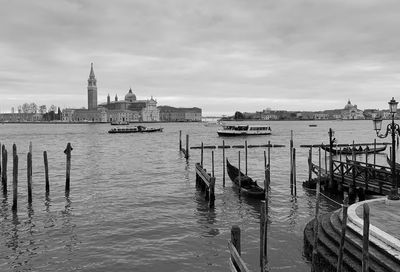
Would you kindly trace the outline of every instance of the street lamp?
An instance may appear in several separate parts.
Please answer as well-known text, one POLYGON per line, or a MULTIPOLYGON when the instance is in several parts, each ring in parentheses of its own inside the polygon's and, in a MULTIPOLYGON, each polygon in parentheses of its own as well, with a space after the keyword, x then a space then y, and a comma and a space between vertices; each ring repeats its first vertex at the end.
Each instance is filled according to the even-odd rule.
POLYGON ((376 135, 380 138, 386 138, 390 131, 392 140, 391 172, 392 170, 392 186, 390 194, 387 199, 396 200, 400 199, 398 192, 398 188, 396 171, 395 148, 395 139, 396 133, 400 136, 400 129, 399 125, 394 122, 394 118, 397 111, 397 106, 398 102, 393 98, 388 102, 392 120, 392 122, 387 125, 386 132, 383 134, 379 134, 382 127, 382 118, 376 117, 373 119, 374 129, 376 131, 376 135))

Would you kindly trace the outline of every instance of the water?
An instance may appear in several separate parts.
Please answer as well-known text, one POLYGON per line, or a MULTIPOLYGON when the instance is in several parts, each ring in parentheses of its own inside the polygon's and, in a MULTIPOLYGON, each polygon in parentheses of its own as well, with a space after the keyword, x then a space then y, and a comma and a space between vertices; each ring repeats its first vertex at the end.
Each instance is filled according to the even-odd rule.
MULTIPOLYGON (((200 161, 200 150, 191 149, 188 163, 179 151, 179 130, 190 135, 190 145, 222 145, 222 138, 217 136, 216 127, 206 127, 200 123, 170 123, 152 125, 164 127, 164 132, 148 134, 108 134, 109 124, 0 124, 0 141, 7 146, 9 156, 8 189, 11 193, 12 173, 11 144, 17 143, 19 159, 19 198, 17 215, 11 212, 12 193, 6 198, 0 195, 0 271, 227 271, 229 254, 227 243, 230 238, 231 225, 239 225, 242 231, 242 256, 252 271, 259 271, 259 202, 238 197, 227 176, 226 187, 222 187, 222 149, 215 150, 216 197, 214 210, 210 211, 202 194, 195 190, 195 163, 200 161), (26 189, 26 156, 31 140, 33 145, 33 203, 31 207, 27 204, 26 189), (71 191, 68 199, 64 195, 66 157, 63 152, 68 142, 72 145, 71 191), (48 152, 51 197, 45 199, 43 150, 48 152)), ((319 127, 309 127, 310 122, 271 122, 273 135, 248 138, 248 144, 265 144, 269 140, 274 144, 285 144, 286 148, 272 148, 271 153, 271 191, 268 238, 269 261, 272 271, 310 271, 310 265, 302 256, 303 246, 303 230, 307 222, 313 218, 315 206, 315 192, 303 189, 300 183, 308 177, 307 158, 309 149, 299 148, 301 144, 328 143, 328 129, 332 128, 339 143, 372 142, 375 136, 371 121, 327 121, 315 122, 319 127), (290 130, 294 131, 294 144, 297 149, 297 198, 290 196, 289 179, 289 150, 290 130)), ((263 184, 263 148, 253 148, 248 151, 248 174, 263 184)), ((335 202, 322 198, 321 212, 327 212, 340 208, 335 202)), ((237 166, 238 149, 227 149, 226 156, 237 166)), ((211 150, 204 150, 204 167, 211 171, 211 150)), ((227 145, 244 144, 244 138, 224 138, 227 145)), ((384 163, 385 155, 378 155, 378 161, 384 163)))

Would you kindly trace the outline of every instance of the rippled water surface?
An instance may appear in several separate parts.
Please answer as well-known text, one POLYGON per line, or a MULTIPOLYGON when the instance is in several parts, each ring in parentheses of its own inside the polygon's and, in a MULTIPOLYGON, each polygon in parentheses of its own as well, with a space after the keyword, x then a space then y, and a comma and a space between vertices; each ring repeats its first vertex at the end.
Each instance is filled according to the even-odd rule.
MULTIPOLYGON (((215 149, 216 200, 214 210, 209 209, 203 195, 195 189, 195 163, 200 161, 200 150, 191 149, 188 162, 179 151, 179 130, 190 135, 190 145, 220 145, 224 139, 227 145, 244 144, 245 138, 222 138, 217 136, 216 127, 207 127, 200 123, 169 123, 149 125, 164 127, 164 132, 148 134, 108 134, 109 124, 0 124, 0 143, 6 145, 9 154, 8 177, 8 196, 0 195, 0 271, 228 271, 229 251, 227 247, 231 225, 239 225, 242 231, 242 255, 250 270, 259 271, 259 202, 239 197, 227 176, 226 187, 222 187, 222 149, 215 149), (17 144, 19 159, 19 185, 18 213, 12 213, 12 161, 10 157, 13 142, 17 144), (33 205, 28 206, 26 194, 26 156, 31 140, 33 147, 33 205), (72 144, 71 192, 68 198, 64 196, 66 157, 63 152, 68 142, 72 144), (49 155, 50 197, 45 198, 43 155, 45 149, 49 155)), ((249 144, 285 144, 286 148, 272 148, 271 153, 271 194, 269 215, 268 246, 271 271, 310 271, 310 266, 302 256, 304 226, 314 217, 315 192, 303 189, 300 183, 308 177, 307 163, 308 149, 300 148, 301 144, 328 143, 328 128, 333 128, 339 143, 364 142, 373 142, 374 134, 371 121, 333 121, 315 122, 318 127, 309 127, 310 122, 271 122, 273 135, 247 138, 249 144), (294 145, 297 149, 297 197, 290 196, 289 179, 289 151, 290 129, 294 134, 294 145)), ((248 174, 262 184, 264 148, 253 148, 248 150, 248 174)), ((333 202, 322 197, 322 213, 340 208, 333 202)), ((226 156, 237 166, 239 149, 227 149, 226 156)), ((204 167, 211 172, 211 150, 204 150, 204 167)), ((384 155, 379 155, 377 160, 384 163, 384 155)))

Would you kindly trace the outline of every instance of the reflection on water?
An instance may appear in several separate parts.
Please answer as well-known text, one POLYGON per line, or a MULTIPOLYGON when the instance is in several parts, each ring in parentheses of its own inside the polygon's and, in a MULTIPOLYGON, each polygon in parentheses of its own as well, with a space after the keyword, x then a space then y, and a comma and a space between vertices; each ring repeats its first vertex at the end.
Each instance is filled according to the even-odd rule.
MULTIPOLYGON (((190 135, 192 145, 222 145, 222 140, 213 128, 194 123, 163 123, 164 133, 142 135, 108 135, 109 124, 86 125, 60 124, 7 124, 2 126, 1 135, 3 144, 10 147, 15 141, 19 154, 27 154, 29 141, 33 142, 33 179, 35 184, 43 184, 44 179, 43 150, 48 152, 51 193, 43 199, 44 185, 33 186, 33 205, 26 205, 26 187, 21 185, 18 213, 11 213, 11 199, 2 194, 0 202, 0 271, 165 271, 227 271, 228 245, 231 225, 240 225, 242 232, 242 251, 249 268, 254 271, 258 270, 260 201, 241 196, 227 177, 226 187, 222 187, 222 150, 215 149, 215 208, 210 209, 202 193, 196 190, 194 164, 200 161, 200 150, 190 150, 190 157, 187 161, 178 149, 179 130, 190 135), (71 189, 69 195, 65 195, 65 146, 69 141, 74 148, 71 161, 71 189)), ((271 267, 281 271, 309 271, 309 266, 302 256, 303 240, 302 234, 305 224, 313 218, 315 209, 315 192, 297 186, 297 197, 290 196, 289 179, 289 148, 272 148, 271 153, 271 186, 269 203, 268 242, 271 267)), ((356 135, 359 142, 374 142, 369 122, 321 122, 316 129, 311 129, 303 122, 277 122, 272 122, 273 134, 267 137, 248 137, 248 145, 258 145, 267 143, 288 145, 290 138, 290 130, 294 131, 294 146, 327 142, 328 130, 332 126, 339 143, 351 142, 356 135)), ((264 180, 263 148, 248 149, 248 169, 254 179, 264 180)), ((297 180, 305 180, 308 176, 307 156, 309 150, 299 148, 297 155, 297 180)), ((323 214, 340 207, 334 202, 322 196, 320 209, 323 214)), ((204 167, 211 169, 211 151, 204 150, 204 167)), ((225 139, 225 145, 243 145, 244 138, 225 139)), ((237 149, 226 149, 226 157, 237 158, 237 149)), ((383 155, 376 158, 379 163, 387 165, 383 155)), ((26 180, 26 169, 21 169, 21 180, 26 180)), ((26 165, 25 156, 21 156, 21 166, 26 165)), ((313 148, 313 157, 317 159, 317 151, 313 148)), ((8 173, 12 173, 11 164, 8 173)))

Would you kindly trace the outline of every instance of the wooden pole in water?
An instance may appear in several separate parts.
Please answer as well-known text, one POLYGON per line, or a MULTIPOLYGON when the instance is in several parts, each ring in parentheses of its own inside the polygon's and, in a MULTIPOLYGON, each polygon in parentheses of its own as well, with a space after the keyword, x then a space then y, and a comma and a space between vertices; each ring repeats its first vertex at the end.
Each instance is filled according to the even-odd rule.
POLYGON ((7 195, 7 168, 8 156, 7 151, 5 148, 4 143, 2 146, 2 171, 1 176, 2 174, 1 180, 2 178, 3 194, 7 195))
POLYGON ((187 133, 186 138, 186 151, 185 158, 188 159, 189 157, 189 136, 187 133))
POLYGON ((43 154, 44 161, 45 175, 45 186, 46 196, 48 196, 50 191, 49 181, 48 166, 47 151, 44 151, 43 154))
POLYGON ((343 256, 345 237, 346 233, 347 219, 348 199, 348 197, 347 196, 344 200, 343 206, 342 209, 342 226, 340 243, 338 251, 338 257, 337 268, 337 272, 342 272, 343 260, 343 256))
POLYGON ((294 195, 297 196, 297 192, 296 177, 296 148, 293 148, 293 179, 294 191, 294 195))
POLYGON ((248 166, 247 162, 248 156, 247 141, 246 139, 245 141, 245 173, 247 176, 248 172, 247 173, 248 166))
POLYGON ((376 139, 374 139, 374 167, 375 169, 376 161, 376 139))
POLYGON ((201 142, 201 166, 203 169, 203 159, 204 149, 203 142, 201 142))
POLYGON ((13 144, 13 202, 12 209, 15 213, 17 211, 18 193, 18 156, 16 150, 16 146, 17 145, 13 144))
POLYGON ((31 176, 32 170, 32 154, 29 152, 28 151, 27 158, 27 177, 28 195, 28 203, 31 204, 32 202, 32 174, 31 176))
POLYGON ((241 171, 240 164, 241 166, 240 159, 240 150, 238 153, 238 167, 239 173, 238 177, 239 185, 239 195, 240 197, 241 189, 241 171))
POLYGON ((352 160, 355 161, 356 161, 355 148, 355 143, 353 139, 352 150, 352 160))
POLYGON ((363 207, 363 245, 362 264, 362 272, 368 272, 369 270, 369 226, 370 222, 369 217, 369 213, 370 213, 368 204, 364 202, 363 207))
POLYGON ((213 149, 211 155, 212 153, 212 177, 215 177, 214 172, 214 152, 213 149))
POLYGON ((2 156, 3 154, 1 142, 0 143, 0 176, 2 176, 2 170, 1 172, 2 166, 2 156))
POLYGON ((324 157, 325 171, 326 175, 328 173, 327 168, 327 153, 326 148, 324 151, 325 157, 324 157))
POLYGON ((308 181, 311 182, 312 178, 312 147, 310 147, 309 152, 308 161, 308 165, 309 169, 307 170, 309 170, 308 175, 308 181))
POLYGON ((225 187, 225 143, 223 139, 223 187, 225 187))
POLYGON ((271 144, 269 140, 268 143, 268 164, 270 167, 270 155, 271 151, 270 153, 271 149, 271 144))
POLYGON ((261 201, 261 205, 260 230, 260 262, 261 272, 265 272, 269 271, 268 269, 267 238, 267 233, 268 225, 267 227, 268 217, 268 205, 267 203, 268 199, 261 201))
POLYGON ((32 172, 33 174, 32 169, 32 162, 33 150, 32 143, 30 140, 29 147, 29 152, 31 155, 30 159, 31 161, 31 166, 30 173, 29 173, 31 177, 31 181, 32 179, 32 172))
POLYGON ((369 150, 365 149, 365 161, 367 167, 368 161, 368 151, 369 150))
POLYGON ((180 129, 179 134, 179 151, 183 150, 182 149, 182 132, 180 129))
POLYGON ((265 174, 264 185, 264 197, 267 201, 268 197, 270 182, 270 165, 267 165, 266 161, 266 157, 265 152, 264 150, 264 170, 265 174))
POLYGON ((210 182, 209 195, 209 207, 212 208, 213 208, 215 204, 214 205, 215 201, 215 178, 214 176, 210 178, 210 182))
POLYGON ((239 226, 235 225, 231 227, 231 242, 232 244, 236 249, 240 256, 241 254, 241 232, 239 226))
MULTIPOLYGON (((317 253, 318 241, 318 232, 319 224, 318 220, 319 212, 320 190, 321 176, 321 171, 319 171, 318 176, 316 190, 316 206, 315 211, 314 230, 314 239, 312 255, 312 271, 316 271, 316 265, 317 257, 318 251, 317 253)), ((321 169, 321 150, 319 147, 319 169, 321 169)))
POLYGON ((66 155, 66 176, 65 193, 67 195, 69 195, 70 187, 70 178, 71 160, 71 152, 73 149, 70 143, 68 143, 66 148, 64 151, 64 152, 66 155))
POLYGON ((290 148, 290 183, 291 195, 293 195, 293 130, 291 130, 290 148))

